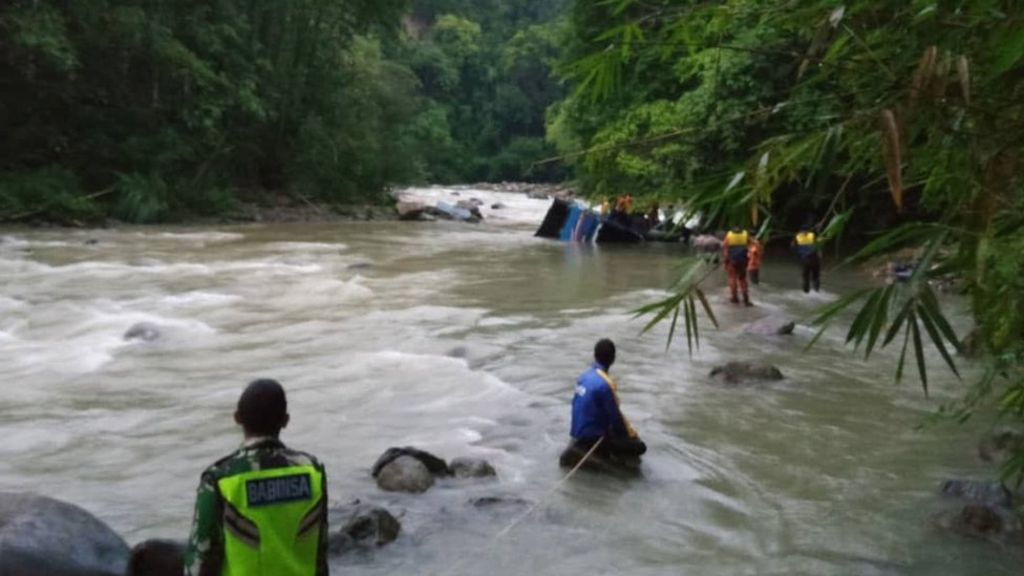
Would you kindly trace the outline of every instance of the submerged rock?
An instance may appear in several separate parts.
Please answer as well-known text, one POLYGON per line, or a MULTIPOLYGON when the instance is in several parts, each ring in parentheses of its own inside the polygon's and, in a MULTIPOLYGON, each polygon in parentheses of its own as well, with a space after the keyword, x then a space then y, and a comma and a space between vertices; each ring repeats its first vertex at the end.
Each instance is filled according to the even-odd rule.
POLYGON ((484 459, 460 457, 452 460, 449 466, 451 473, 457 478, 489 478, 496 477, 497 473, 491 464, 484 459))
MULTIPOLYGON (((581 468, 589 470, 621 476, 631 477, 639 475, 642 461, 640 456, 610 454, 596 450, 583 463, 581 468)), ((570 440, 568 446, 564 449, 559 458, 559 465, 563 468, 576 468, 590 450, 577 445, 575 441, 570 440)))
POLYGON ((33 494, 0 492, 0 574, 16 576, 121 576, 128 566, 129 549, 124 540, 105 524, 83 509, 68 503, 33 494))
POLYGON ((784 377, 780 370, 774 366, 748 362, 732 362, 716 367, 709 373, 712 378, 729 384, 736 384, 760 381, 781 381, 784 377))
POLYGON ((145 541, 133 547, 126 576, 181 576, 184 572, 184 558, 186 550, 186 543, 182 541, 155 539, 145 541))
POLYGON ((750 323, 743 329, 746 334, 765 336, 782 335, 791 335, 795 328, 795 322, 782 317, 774 316, 770 316, 750 323))
POLYGON ((722 240, 712 235, 705 234, 701 235, 698 235, 693 238, 693 246, 698 253, 716 254, 721 250, 722 244, 722 240))
POLYGON ((517 497, 495 496, 484 496, 474 498, 470 500, 470 504, 478 509, 492 510, 505 509, 517 509, 526 508, 532 503, 525 499, 517 497))
POLYGON ((978 453, 980 458, 984 461, 989 462, 1002 463, 1015 453, 1024 451, 1024 434, 1018 431, 1008 429, 995 432, 982 439, 978 447, 978 453))
POLYGON ((386 545, 396 540, 401 530, 401 525, 398 519, 387 510, 381 507, 362 503, 357 500, 347 505, 329 510, 330 526, 340 526, 340 529, 329 536, 329 549, 332 554, 339 554, 360 546, 368 546, 377 547, 386 545))
POLYGON ((378 486, 383 490, 393 492, 423 493, 434 485, 434 476, 423 462, 411 456, 402 455, 389 462, 380 468, 375 475, 378 486))
POLYGON ((147 322, 140 322, 129 328, 123 335, 123 339, 127 341, 136 341, 151 342, 155 341, 161 337, 161 329, 154 324, 147 322))
POLYGON ((491 205, 491 209, 494 210, 504 209, 506 207, 504 203, 499 202, 491 205))

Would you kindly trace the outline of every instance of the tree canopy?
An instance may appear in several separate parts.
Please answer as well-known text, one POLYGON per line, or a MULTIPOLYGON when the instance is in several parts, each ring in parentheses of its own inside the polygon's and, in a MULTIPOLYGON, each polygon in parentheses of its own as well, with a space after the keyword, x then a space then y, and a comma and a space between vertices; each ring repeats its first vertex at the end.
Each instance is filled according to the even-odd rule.
MULTIPOLYGON (((895 344, 903 348, 895 374, 901 379, 906 363, 913 365, 926 391, 928 386, 927 345, 955 372, 961 343, 930 283, 949 274, 957 277, 986 353, 984 376, 973 384, 962 403, 943 410, 963 420, 980 407, 994 403, 1005 418, 1024 420, 1024 294, 1022 287, 1024 229, 1021 126, 1024 116, 1024 13, 1018 3, 994 0, 873 2, 731 0, 713 3, 672 0, 619 0, 595 3, 577 1, 572 15, 573 39, 560 73, 574 88, 570 96, 555 106, 549 136, 574 163, 583 188, 594 196, 630 192, 652 198, 670 198, 704 213, 710 226, 756 225, 770 218, 784 234, 809 216, 821 222, 827 239, 853 227, 869 241, 852 262, 908 246, 921 247, 912 282, 858 292, 824 310, 818 320, 823 325, 850 306, 859 308, 846 337, 869 355, 876 347, 895 344)), ((702 274, 689 268, 671 298, 646 308, 658 320, 685 316, 687 336, 694 335, 702 274)), ((1024 480, 1024 453, 1007 463, 1006 476, 1024 480)))

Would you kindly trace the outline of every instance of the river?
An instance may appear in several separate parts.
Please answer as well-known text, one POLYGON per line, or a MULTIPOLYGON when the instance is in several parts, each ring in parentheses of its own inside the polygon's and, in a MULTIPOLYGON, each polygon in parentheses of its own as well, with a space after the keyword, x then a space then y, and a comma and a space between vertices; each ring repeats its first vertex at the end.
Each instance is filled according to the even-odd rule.
MULTIPOLYGON (((591 247, 532 238, 547 202, 463 189, 487 202, 487 223, 364 223, 87 230, 0 230, 0 490, 34 490, 85 506, 133 542, 152 537, 185 538, 200 471, 240 442, 230 414, 242 386, 256 377, 278 378, 288 390, 292 418, 284 441, 319 455, 327 467, 332 501, 376 501, 402 513, 403 535, 393 546, 336 560, 336 572, 347 574, 567 575, 572 574, 1018 574, 1021 557, 987 542, 952 536, 932 528, 928 518, 948 505, 935 492, 947 477, 987 478, 993 471, 977 461, 975 428, 916 428, 937 406, 958 396, 964 385, 936 371, 928 399, 914 378, 895 386, 893 353, 887 350, 868 361, 842 346, 841 330, 829 333, 810 352, 801 352, 813 331, 800 325, 793 337, 773 340, 742 335, 743 324, 772 312, 800 317, 867 280, 852 273, 826 275, 824 293, 806 298, 797 288, 798 272, 788 258, 768 259, 752 309, 730 308, 715 290, 721 329, 705 326, 700 350, 690 359, 683 339, 666 352, 664 327, 643 336, 630 311, 663 295, 686 252, 679 246, 591 247), (618 376, 624 408, 651 448, 640 480, 613 479, 582 473, 552 492, 562 475, 555 461, 568 436, 568 403, 575 378, 588 364, 594 340, 608 336, 619 344, 618 376), (420 496, 381 494, 368 471, 384 448, 413 444, 447 458, 463 455, 485 457, 499 470, 499 481, 476 484, 445 483, 420 496), (779 385, 729 388, 713 384, 706 375, 717 362, 762 359, 778 365, 788 378, 779 385), (520 510, 477 510, 468 499, 486 494, 521 498, 541 505, 501 540, 493 538, 520 510), (144 320, 163 327, 163 337, 154 343, 124 343, 125 329, 144 320)), ((451 197, 451 191, 433 190, 420 196, 451 197)))

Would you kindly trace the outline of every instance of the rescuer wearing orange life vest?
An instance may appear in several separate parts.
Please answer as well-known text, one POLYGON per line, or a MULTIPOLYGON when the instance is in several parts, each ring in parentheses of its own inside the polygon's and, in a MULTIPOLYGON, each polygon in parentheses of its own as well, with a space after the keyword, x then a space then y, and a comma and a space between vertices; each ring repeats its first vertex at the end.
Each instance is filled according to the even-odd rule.
POLYGON ((755 237, 751 239, 748 251, 748 259, 747 272, 750 282, 755 285, 759 285, 759 274, 762 262, 763 254, 763 247, 760 241, 755 237))
POLYGON ((723 244, 723 260, 728 277, 731 298, 730 303, 739 304, 738 292, 742 293, 743 302, 747 307, 752 305, 749 298, 749 290, 747 280, 747 269, 749 261, 748 253, 750 245, 751 236, 746 230, 739 226, 734 226, 726 235, 723 244))

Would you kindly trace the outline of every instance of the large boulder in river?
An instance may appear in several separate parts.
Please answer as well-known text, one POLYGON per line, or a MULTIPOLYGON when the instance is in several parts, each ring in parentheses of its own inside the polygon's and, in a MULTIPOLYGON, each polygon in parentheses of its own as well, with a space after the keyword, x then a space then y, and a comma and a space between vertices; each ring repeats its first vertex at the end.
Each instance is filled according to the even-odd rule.
POLYGON ((777 316, 769 316, 750 323, 743 330, 747 334, 763 336, 786 335, 792 334, 795 328, 795 322, 786 318, 777 316))
POLYGON ((460 457, 452 460, 449 466, 451 473, 457 478, 492 478, 498 475, 491 464, 485 460, 477 458, 460 457))
POLYGON ((371 470, 372 476, 377 477, 384 466, 402 456, 409 456, 422 462, 432 475, 447 476, 451 475, 449 468, 444 460, 428 452, 412 447, 408 446, 406 447, 392 447, 387 449, 378 459, 371 470))
POLYGON ((129 564, 126 576, 181 576, 184 572, 184 559, 186 548, 186 543, 182 541, 156 539, 143 541, 132 548, 129 564))
POLYGON ((136 341, 151 342, 155 341, 161 337, 161 329, 155 324, 148 322, 141 322, 132 326, 124 333, 123 338, 126 341, 136 341))
POLYGON ((329 522, 331 526, 341 526, 338 530, 329 535, 329 549, 332 554, 340 554, 357 547, 380 547, 396 540, 401 530, 401 525, 398 519, 387 510, 381 507, 362 503, 357 500, 344 506, 329 509, 329 522))
POLYGON ((403 455, 389 462, 380 469, 376 476, 377 485, 383 490, 393 492, 423 493, 434 485, 434 476, 426 466, 419 460, 411 456, 403 455))
POLYGON ((0 576, 119 576, 125 573, 129 557, 129 549, 124 540, 105 524, 83 509, 68 503, 33 494, 0 492, 0 576))
POLYGON ((713 368, 709 375, 714 379, 729 384, 736 384, 766 381, 778 381, 784 378, 780 370, 772 365, 748 362, 730 362, 724 365, 713 368))

